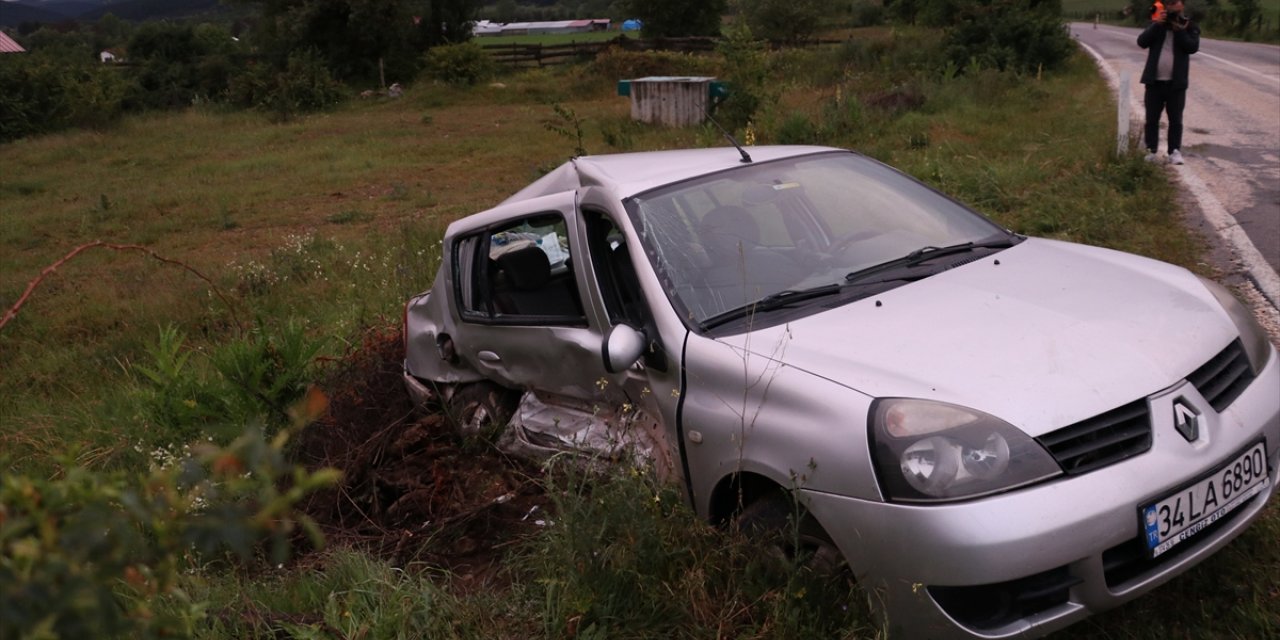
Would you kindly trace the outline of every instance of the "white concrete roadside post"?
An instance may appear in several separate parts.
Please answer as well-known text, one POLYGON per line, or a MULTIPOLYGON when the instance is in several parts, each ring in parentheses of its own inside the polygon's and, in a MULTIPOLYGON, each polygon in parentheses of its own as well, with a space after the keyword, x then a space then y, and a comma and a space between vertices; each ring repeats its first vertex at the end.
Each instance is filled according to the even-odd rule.
POLYGON ((1127 151, 1129 138, 1130 118, 1130 73, 1127 69, 1120 73, 1119 87, 1117 95, 1118 118, 1117 123, 1117 156, 1123 155, 1127 151))

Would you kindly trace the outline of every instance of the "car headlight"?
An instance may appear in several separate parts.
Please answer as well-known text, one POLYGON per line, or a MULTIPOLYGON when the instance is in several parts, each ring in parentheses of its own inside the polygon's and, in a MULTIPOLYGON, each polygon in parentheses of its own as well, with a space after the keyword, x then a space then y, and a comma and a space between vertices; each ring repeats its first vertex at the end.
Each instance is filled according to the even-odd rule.
POLYGON ((1223 286, 1211 280, 1201 277, 1200 281, 1217 300, 1237 328, 1245 352, 1255 375, 1261 374, 1271 351, 1268 338, 1251 311, 1238 301, 1234 295, 1223 286))
POLYGON ((1041 445, 1020 430, 997 418, 982 412, 954 405, 926 400, 891 398, 877 400, 871 408, 870 433, 880 482, 887 498, 894 501, 926 502, 965 499, 1011 489, 1062 474, 1061 468, 1041 445))

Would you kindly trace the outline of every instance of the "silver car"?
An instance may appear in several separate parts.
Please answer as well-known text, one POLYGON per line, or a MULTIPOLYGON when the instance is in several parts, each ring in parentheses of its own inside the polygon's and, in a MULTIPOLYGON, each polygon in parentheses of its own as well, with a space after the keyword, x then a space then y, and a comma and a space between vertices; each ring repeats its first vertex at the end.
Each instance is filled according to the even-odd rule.
POLYGON ((842 558, 873 597, 890 633, 904 637, 1006 638, 1040 636, 1138 596, 1211 556, 1257 519, 1274 492, 1280 460, 1280 362, 1262 330, 1229 292, 1178 267, 1125 253, 1014 234, 894 169, 852 152, 820 147, 755 147, 577 157, 498 205, 449 225, 435 286, 406 305, 405 383, 418 400, 441 402, 469 430, 496 420, 504 448, 533 456, 577 452, 596 460, 638 456, 684 487, 698 513, 716 522, 747 521, 755 531, 784 526, 792 496, 806 509, 801 539, 817 557, 842 558))

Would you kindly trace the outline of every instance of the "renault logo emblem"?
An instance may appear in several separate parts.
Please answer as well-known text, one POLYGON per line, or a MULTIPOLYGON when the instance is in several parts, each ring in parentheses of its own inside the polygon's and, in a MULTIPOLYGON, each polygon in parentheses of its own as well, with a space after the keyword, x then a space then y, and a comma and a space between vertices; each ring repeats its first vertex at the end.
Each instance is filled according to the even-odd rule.
POLYGON ((1189 442, 1193 442, 1198 439, 1200 427, 1200 413, 1188 402, 1183 398, 1178 398, 1173 403, 1174 428, 1189 442))

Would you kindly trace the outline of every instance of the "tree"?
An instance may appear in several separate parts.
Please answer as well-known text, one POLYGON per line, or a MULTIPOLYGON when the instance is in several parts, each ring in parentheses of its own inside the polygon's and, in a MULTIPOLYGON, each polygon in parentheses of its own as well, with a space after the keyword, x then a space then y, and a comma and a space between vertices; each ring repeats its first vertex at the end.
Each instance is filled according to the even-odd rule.
POLYGON ((431 47, 443 44, 457 44, 465 42, 471 38, 476 6, 474 0, 428 0, 419 25, 419 37, 423 45, 431 47))
MULTIPOLYGON (((290 52, 314 48, 332 72, 342 80, 368 83, 379 79, 380 63, 385 65, 387 77, 404 80, 416 72, 417 46, 413 18, 421 13, 420 7, 409 0, 240 0, 259 7, 262 15, 256 36, 267 52, 273 55, 276 67, 283 69, 290 52)), ((430 18, 422 15, 424 24, 430 18)))
POLYGON ((817 30, 825 5, 819 0, 740 0, 739 7, 743 17, 755 35, 770 41, 793 43, 810 38, 817 30))
POLYGON ((494 21, 505 23, 517 21, 519 8, 514 0, 499 0, 494 6, 490 8, 490 15, 494 21))
POLYGON ((1060 5, 1054 0, 967 0, 958 6, 954 24, 946 30, 944 41, 948 57, 959 69, 976 62, 980 67, 1021 72, 1049 71, 1061 67, 1069 58, 1075 47, 1068 31, 1062 22, 1060 5))
POLYGON ((1236 6, 1237 27, 1239 33, 1245 33, 1253 22, 1257 20, 1261 13, 1261 8, 1258 0, 1232 0, 1232 4, 1236 6))
POLYGON ((25 47, 33 55, 46 57, 69 61, 91 62, 96 61, 97 52, 93 50, 93 44, 88 36, 76 30, 64 31, 47 26, 43 26, 22 40, 25 47))
POLYGON ((99 51, 109 48, 121 46, 128 41, 132 28, 130 24, 108 12, 91 27, 94 35, 94 48, 99 51))
POLYGON ((725 0, 710 0, 691 2, 687 0, 624 0, 622 6, 630 16, 642 20, 644 36, 649 37, 714 36, 719 35, 721 16, 726 6, 725 0))
POLYGON ((715 116, 722 125, 735 130, 745 128, 760 112, 770 110, 778 101, 778 92, 770 88, 768 65, 764 43, 755 38, 748 25, 740 22, 729 26, 725 37, 718 43, 717 49, 725 61, 722 76, 729 84, 730 90, 727 98, 715 108, 715 116))

